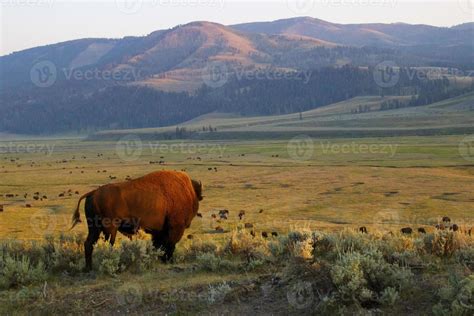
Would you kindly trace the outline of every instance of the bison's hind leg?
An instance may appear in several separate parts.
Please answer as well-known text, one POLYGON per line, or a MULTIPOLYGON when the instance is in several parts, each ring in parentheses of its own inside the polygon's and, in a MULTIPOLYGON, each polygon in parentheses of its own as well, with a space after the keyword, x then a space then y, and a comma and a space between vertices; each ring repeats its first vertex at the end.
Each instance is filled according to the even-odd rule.
POLYGON ((101 232, 101 230, 96 228, 89 228, 89 232, 85 242, 84 241, 85 257, 86 262, 85 271, 87 272, 92 270, 92 258, 93 248, 95 244, 98 240, 101 232))
POLYGON ((167 230, 165 239, 164 243, 164 247, 165 253, 163 259, 166 262, 172 259, 176 244, 177 244, 182 237, 184 233, 184 226, 180 226, 182 227, 171 227, 167 230))
POLYGON ((95 244, 98 240, 102 229, 100 220, 94 212, 92 202, 92 196, 88 196, 86 200, 85 207, 85 211, 87 220, 88 228, 88 235, 84 243, 85 257, 86 264, 85 271, 89 271, 92 270, 92 258, 93 248, 95 244))
POLYGON ((166 231, 151 231, 153 245, 155 249, 159 250, 160 249, 164 250, 164 244, 167 233, 166 231))

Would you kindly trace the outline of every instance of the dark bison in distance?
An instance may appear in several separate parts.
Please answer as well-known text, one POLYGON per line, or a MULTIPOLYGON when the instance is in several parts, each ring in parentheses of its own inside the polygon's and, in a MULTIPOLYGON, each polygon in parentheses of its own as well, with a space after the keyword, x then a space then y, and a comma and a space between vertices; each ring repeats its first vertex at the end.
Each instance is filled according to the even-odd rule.
POLYGON ((196 216, 202 196, 202 185, 200 181, 192 180, 185 172, 165 171, 158 171, 130 181, 105 185, 84 195, 79 199, 78 204, 72 219, 72 228, 81 222, 79 209, 81 200, 85 198, 85 211, 88 227, 88 235, 84 244, 85 250, 86 270, 91 270, 93 246, 98 240, 102 231, 107 239, 113 246, 118 231, 129 237, 141 229, 152 235, 152 239, 154 247, 163 249, 165 253, 163 257, 164 262, 171 259, 177 242, 182 238, 185 229, 191 225, 192 219, 196 216))

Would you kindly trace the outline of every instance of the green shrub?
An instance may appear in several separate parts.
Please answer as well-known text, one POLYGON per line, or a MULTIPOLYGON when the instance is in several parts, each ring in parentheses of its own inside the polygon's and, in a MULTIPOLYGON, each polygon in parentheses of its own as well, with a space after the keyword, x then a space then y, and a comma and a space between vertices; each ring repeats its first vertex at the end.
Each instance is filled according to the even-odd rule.
POLYGON ((222 283, 214 286, 213 285, 209 285, 207 300, 208 303, 211 304, 222 303, 224 300, 226 295, 231 292, 231 287, 225 282, 222 283))
POLYGON ((114 276, 122 270, 124 269, 120 266, 121 248, 114 248, 107 244, 99 244, 96 248, 94 252, 94 256, 93 261, 95 267, 94 268, 98 270, 101 274, 110 276, 114 276))
POLYGON ((231 261, 217 256, 213 253, 203 253, 196 256, 196 261, 199 267, 204 270, 213 272, 225 270, 233 270, 239 267, 238 265, 231 261))
POLYGON ((283 256, 285 253, 285 248, 281 242, 282 241, 270 241, 268 244, 268 248, 272 256, 276 258, 283 256))
POLYGON ((121 267, 121 270, 128 270, 134 273, 139 273, 147 270, 152 268, 156 263, 160 262, 160 257, 164 252, 161 250, 155 250, 153 246, 151 241, 145 240, 138 240, 130 241, 122 241, 121 245, 119 266, 121 267))
POLYGON ((331 278, 337 289, 340 299, 346 303, 367 304, 373 303, 384 304, 393 304, 398 297, 398 291, 408 286, 412 274, 409 270, 394 264, 386 262, 381 252, 377 251, 370 251, 363 253, 358 252, 346 253, 342 253, 339 258, 333 265, 330 272, 331 278))
POLYGON ((27 285, 39 282, 46 280, 47 276, 44 264, 40 262, 36 265, 31 264, 28 257, 23 256, 18 259, 16 259, 8 255, 3 258, 2 262, 0 265, 1 268, 0 273, 0 288, 6 288, 6 289, 23 285, 27 285))
POLYGON ((212 241, 202 241, 201 239, 195 238, 187 248, 187 254, 186 256, 191 259, 195 258, 199 255, 205 253, 216 253, 218 252, 218 248, 216 244, 212 241))
POLYGON ((261 238, 255 238, 246 231, 242 230, 240 231, 234 231, 231 236, 225 248, 225 250, 233 255, 239 255, 243 259, 249 262, 252 260, 270 260, 271 255, 267 242, 261 238))
POLYGON ((474 308, 474 274, 471 274, 460 281, 453 277, 451 277, 448 285, 439 289, 437 294, 439 298, 439 302, 433 308, 433 313, 436 315, 472 315, 474 308))

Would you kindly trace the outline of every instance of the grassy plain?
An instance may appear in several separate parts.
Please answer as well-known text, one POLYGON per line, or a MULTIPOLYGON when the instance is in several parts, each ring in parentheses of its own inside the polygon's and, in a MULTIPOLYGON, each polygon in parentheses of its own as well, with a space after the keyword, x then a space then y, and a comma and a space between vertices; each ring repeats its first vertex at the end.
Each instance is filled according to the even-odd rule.
MULTIPOLYGON (((342 139, 310 139, 303 136, 289 141, 216 142, 163 142, 143 141, 126 156, 120 142, 86 142, 79 140, 24 141, 3 143, 19 152, 2 154, 0 192, 5 210, 1 213, 0 238, 41 239, 48 229, 57 233, 67 231, 71 214, 80 195, 106 183, 124 181, 127 176, 134 178, 156 170, 166 169, 185 170, 193 177, 204 182, 206 197, 201 205, 202 219, 197 217, 189 231, 195 234, 211 234, 218 225, 229 231, 240 222, 237 215, 241 209, 246 211, 245 222, 254 223, 259 230, 287 231, 292 225, 304 225, 335 230, 350 226, 366 225, 387 228, 391 225, 403 226, 415 222, 421 226, 432 226, 441 216, 448 215, 460 221, 472 222, 474 218, 474 168, 470 159, 459 154, 464 136, 384 138, 342 139), (230 209, 229 220, 218 223, 210 217, 220 209, 230 209), (34 200, 35 192, 39 192, 40 200, 34 200), (151 162, 163 161, 163 165, 151 162)), ((84 225, 77 229, 85 231, 84 225)))

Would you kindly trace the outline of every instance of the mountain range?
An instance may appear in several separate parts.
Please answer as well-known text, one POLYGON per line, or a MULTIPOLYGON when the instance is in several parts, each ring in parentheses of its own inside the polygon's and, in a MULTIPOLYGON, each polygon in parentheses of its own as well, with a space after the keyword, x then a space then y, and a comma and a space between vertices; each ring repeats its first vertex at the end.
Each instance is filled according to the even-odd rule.
MULTIPOLYGON (((338 24, 308 17, 301 17, 267 22, 247 23, 227 26, 215 23, 202 21, 177 26, 167 30, 159 30, 142 37, 127 37, 120 39, 87 38, 28 49, 0 57, 0 98, 2 102, 0 109, 11 112, 12 117, 17 117, 28 108, 39 104, 54 115, 55 110, 48 105, 62 100, 62 110, 68 110, 67 100, 78 97, 89 98, 111 87, 144 87, 167 92, 183 92, 193 95, 208 82, 208 76, 217 70, 225 74, 269 72, 289 73, 348 65, 361 68, 373 67, 381 62, 389 60, 400 66, 421 67, 445 67, 466 70, 474 68, 474 22, 448 28, 423 25, 413 25, 401 23, 389 24, 338 24)), ((8 130, 12 125, 8 127, 0 119, 0 130, 8 130)), ((228 82, 224 80, 215 86, 211 83, 212 88, 219 88, 228 82)))

